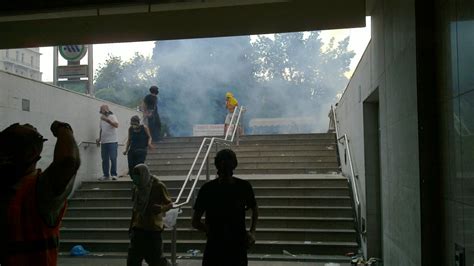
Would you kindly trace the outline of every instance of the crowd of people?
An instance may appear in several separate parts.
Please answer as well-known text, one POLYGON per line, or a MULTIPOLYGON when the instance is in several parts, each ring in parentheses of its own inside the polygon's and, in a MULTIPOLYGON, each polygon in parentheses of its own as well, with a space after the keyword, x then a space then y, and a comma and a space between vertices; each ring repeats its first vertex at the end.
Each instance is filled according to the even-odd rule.
MULTIPOLYGON (((33 125, 14 123, 0 132, 0 211, 0 235, 4 241, 0 241, 0 266, 23 265, 57 265, 59 241, 59 228, 67 206, 67 198, 73 188, 75 178, 81 162, 72 127, 66 122, 54 121, 49 128, 56 139, 52 163, 43 171, 36 168, 46 140, 33 125)), ((193 208, 192 227, 206 234, 207 240, 202 265, 216 266, 225 265, 247 265, 247 251, 255 242, 255 233, 258 216, 257 205, 252 187, 249 182, 233 176, 233 172, 238 164, 236 155, 231 149, 224 149, 216 154, 214 163, 217 171, 217 178, 203 185, 199 192, 193 208), (245 213, 249 208, 252 212, 251 226, 247 232, 245 223, 245 213), (204 213, 206 218, 202 221, 204 213)), ((157 108, 159 88, 153 85, 143 100, 142 109, 143 115, 142 124, 139 116, 131 116, 127 139, 123 153, 128 158, 128 172, 133 184, 133 205, 129 230, 130 242, 127 259, 127 266, 142 265, 143 259, 150 265, 166 266, 170 264, 163 254, 162 233, 164 229, 163 219, 167 211, 174 207, 166 185, 155 175, 151 174, 145 162, 148 150, 156 147, 152 144, 160 139, 161 123, 157 108)), ((107 105, 101 105, 100 110, 99 136, 96 141, 101 150, 102 170, 100 181, 116 180, 118 176, 117 171, 118 137, 116 132, 120 125, 117 118, 107 105)), ((239 104, 231 92, 227 92, 225 106, 228 111, 225 122, 224 136, 227 132, 232 114, 239 104)))

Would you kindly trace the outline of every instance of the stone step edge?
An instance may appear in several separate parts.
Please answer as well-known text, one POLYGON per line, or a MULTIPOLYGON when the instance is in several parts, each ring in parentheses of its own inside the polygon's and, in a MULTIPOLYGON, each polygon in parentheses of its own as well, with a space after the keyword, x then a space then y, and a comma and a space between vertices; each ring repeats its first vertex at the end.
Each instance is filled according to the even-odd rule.
MULTIPOLYGON (((316 229, 294 228, 257 228, 256 233, 263 232, 302 232, 307 233, 305 232, 312 233, 356 233, 355 229, 316 229)), ((129 228, 77 228, 65 227, 60 229, 63 231, 89 231, 100 232, 104 231, 111 232, 128 232, 129 228)), ((198 232, 196 229, 188 227, 189 228, 177 228, 177 231, 194 231, 198 232)), ((171 231, 171 229, 166 228, 165 231, 171 231)))
MULTIPOLYGON (((255 196, 257 200, 258 199, 286 199, 290 200, 297 199, 329 199, 327 200, 336 199, 346 199, 351 198, 348 196, 340 196, 344 198, 337 198, 337 196, 326 196, 328 197, 320 196, 290 196, 278 196, 255 196)), ((70 200, 68 201, 75 200, 89 201, 100 200, 130 200, 131 202, 131 197, 102 197, 98 198, 86 197, 73 197, 67 200, 70 200)), ((275 207, 273 206, 267 206, 270 207, 275 207)), ((172 197, 173 199, 177 197, 172 197)), ((319 208, 321 207, 316 207, 319 208)))
MULTIPOLYGON (((350 257, 344 256, 340 256, 332 255, 334 256, 322 255, 304 255, 296 254, 288 255, 266 254, 262 254, 248 253, 248 259, 254 261, 284 261, 307 262, 335 262, 350 263, 350 257)), ((126 260, 127 256, 127 253, 113 252, 92 252, 87 255, 80 257, 85 259, 92 258, 96 259, 101 258, 106 259, 117 258, 126 260)), ((202 252, 194 256, 188 253, 177 253, 177 259, 196 260, 202 260, 202 252)), ((70 256, 69 252, 59 252, 58 254, 60 258, 77 258, 79 257, 70 256)), ((167 252, 164 252, 165 257, 170 258, 171 254, 167 252)))
MULTIPOLYGON (((265 216, 261 217, 259 216, 258 220, 296 220, 296 221, 300 220, 319 221, 329 220, 336 221, 353 221, 355 220, 351 217, 293 217, 295 216, 289 217, 275 217, 265 216)), ((126 220, 130 220, 129 216, 125 217, 64 217, 63 220, 126 220)), ((179 216, 178 219, 187 219, 191 220, 192 216, 179 216)), ((250 219, 249 215, 246 219, 250 219)))
MULTIPOLYGON (((323 246, 341 246, 358 247, 358 244, 355 242, 338 242, 320 241, 316 242, 306 241, 256 241, 255 245, 300 245, 323 246)), ((60 242, 67 243, 76 243, 80 244, 83 243, 95 243, 99 244, 103 243, 104 244, 109 243, 124 244, 128 244, 130 240, 106 240, 100 239, 102 240, 94 239, 61 239, 60 242)), ((205 240, 185 240, 179 239, 177 243, 200 244, 205 244, 205 240)), ((172 240, 164 240, 163 243, 170 243, 172 240)))
MULTIPOLYGON (((131 205, 130 207, 68 207, 67 210, 112 210, 110 211, 117 210, 130 210, 132 209, 131 205)), ((259 206, 260 209, 290 209, 307 210, 322 209, 317 207, 319 206, 259 206)), ((190 209, 193 207, 189 206, 184 206, 182 208, 186 209, 190 209)), ((347 206, 343 206, 343 207, 348 208, 347 206)), ((321 207, 325 207, 326 206, 321 206, 321 207)), ((350 197, 346 197, 344 198, 348 198, 350 197)))
MULTIPOLYGON (((310 189, 326 189, 330 190, 345 189, 350 189, 346 186, 337 186, 333 187, 325 186, 290 186, 286 187, 282 186, 252 186, 254 190, 255 189, 265 189, 284 190, 288 190, 295 189, 293 190, 310 189)), ((84 189, 80 188, 75 190, 75 192, 79 191, 80 192, 101 191, 105 192, 120 191, 130 191, 131 188, 101 188, 97 189, 91 188, 84 189)), ((182 188, 169 187, 167 189, 180 189, 182 188)))
MULTIPOLYGON (((246 180, 265 181, 277 181, 281 180, 288 181, 319 181, 346 180, 348 179, 340 174, 249 174, 243 174, 236 177, 246 180), (267 178, 261 176, 272 176, 267 178), (282 176, 279 178, 274 176, 282 176)), ((186 176, 159 176, 160 180, 165 182, 168 181, 184 181, 186 176)), ((108 183, 113 181, 107 181, 107 182, 96 180, 86 180, 81 183, 108 183)), ((120 180, 120 179, 114 182, 123 182, 132 183, 132 180, 120 180)), ((120 178, 129 178, 129 175, 120 178)), ((206 181, 203 178, 202 181, 206 181)))

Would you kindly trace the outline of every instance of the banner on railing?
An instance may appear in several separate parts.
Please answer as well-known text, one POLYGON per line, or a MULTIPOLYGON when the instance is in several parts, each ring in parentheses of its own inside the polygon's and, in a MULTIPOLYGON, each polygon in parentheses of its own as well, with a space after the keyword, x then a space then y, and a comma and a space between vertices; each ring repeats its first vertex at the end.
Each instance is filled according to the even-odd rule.
MULTIPOLYGON (((224 124, 197 124, 193 126, 193 136, 224 136, 224 124)), ((233 126, 230 126, 231 133, 232 131, 233 126)))

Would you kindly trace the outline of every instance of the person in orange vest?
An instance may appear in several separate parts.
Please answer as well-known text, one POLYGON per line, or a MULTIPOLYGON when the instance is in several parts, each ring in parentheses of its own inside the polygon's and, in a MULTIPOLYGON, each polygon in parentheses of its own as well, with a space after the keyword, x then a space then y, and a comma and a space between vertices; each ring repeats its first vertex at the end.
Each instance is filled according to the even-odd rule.
POLYGON ((21 125, 17 123, 12 125, 0 132, 0 262, 1 266, 20 265, 57 265, 57 257, 59 241, 59 226, 66 208, 66 200, 68 195, 72 190, 75 176, 80 165, 79 151, 70 124, 54 121, 50 128, 52 133, 57 139, 54 151, 53 161, 44 172, 36 168, 36 164, 40 160, 43 144, 46 140, 34 127, 28 124, 21 125))

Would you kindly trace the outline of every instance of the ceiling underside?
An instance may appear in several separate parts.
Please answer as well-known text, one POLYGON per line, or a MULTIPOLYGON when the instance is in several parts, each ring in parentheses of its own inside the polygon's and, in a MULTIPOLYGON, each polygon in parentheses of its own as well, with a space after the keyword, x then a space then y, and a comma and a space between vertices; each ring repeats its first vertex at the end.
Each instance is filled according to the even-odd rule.
POLYGON ((27 0, 25 1, 10 1, 3 3, 0 12, 0 49, 7 48, 34 47, 67 44, 79 44, 178 39, 256 34, 361 27, 365 26, 365 17, 366 13, 365 0, 238 0, 165 1, 151 0, 101 0, 41 1, 27 0))

